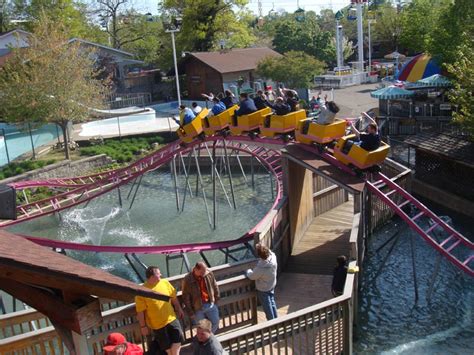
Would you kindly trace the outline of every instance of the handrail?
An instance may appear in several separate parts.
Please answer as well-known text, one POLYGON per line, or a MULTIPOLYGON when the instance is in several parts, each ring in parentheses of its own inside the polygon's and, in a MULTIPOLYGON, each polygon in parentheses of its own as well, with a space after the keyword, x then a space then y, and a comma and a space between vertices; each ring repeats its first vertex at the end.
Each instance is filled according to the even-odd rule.
MULTIPOLYGON (((342 321, 342 330, 339 330, 340 345, 332 344, 333 348, 331 352, 336 352, 334 347, 340 346, 339 352, 343 350, 346 353, 352 353, 352 299, 354 295, 353 291, 356 286, 356 278, 355 274, 347 274, 347 276, 342 295, 333 298, 274 319, 235 331, 231 333, 222 335, 218 337, 223 346, 233 354, 232 348, 237 345, 240 349, 234 353, 249 352, 275 343, 279 344, 282 340, 279 338, 284 337, 285 346, 289 347, 288 337, 294 337, 294 334, 300 332, 308 332, 310 329, 321 328, 323 323, 322 319, 323 315, 325 327, 330 327, 330 323, 342 321), (287 333, 286 328, 291 326, 291 331, 287 333), (280 334, 282 329, 284 329, 285 334, 280 334), (238 340, 242 338, 242 343, 238 340)), ((360 223, 361 213, 356 213, 353 218, 351 233, 349 241, 350 244, 351 256, 354 260, 349 262, 349 268, 355 268, 357 264, 357 245, 360 228, 360 223)), ((329 352, 327 343, 324 351, 323 350, 323 345, 319 344, 320 347, 318 352, 329 352)), ((306 349, 306 353, 310 353, 310 349, 306 349)), ((313 338, 305 334, 315 341, 316 335, 313 338)), ((281 352, 277 350, 278 355, 281 352)))
MULTIPOLYGON (((219 340, 225 349, 229 349, 233 343, 241 346, 239 351, 244 353, 266 345, 271 345, 272 343, 279 342, 278 335, 275 340, 273 333, 276 329, 287 329, 287 325, 293 325, 296 323, 300 323, 300 319, 304 319, 308 322, 306 316, 317 313, 321 318, 322 314, 318 313, 326 308, 332 308, 332 312, 341 312, 333 307, 346 303, 351 300, 353 294, 353 290, 355 278, 355 274, 348 274, 346 280, 344 291, 342 295, 306 308, 296 311, 269 321, 266 321, 231 333, 218 336, 219 340), (245 339, 245 344, 248 348, 243 348, 239 343, 239 339, 245 339), (253 335, 263 338, 258 341, 254 338, 255 344, 251 345, 253 335)), ((349 267, 356 267, 356 261, 349 262, 349 267)), ((291 336, 294 335, 295 329, 291 329, 291 336)), ((344 327, 348 327, 348 324, 344 324, 344 327)), ((345 314, 349 318, 349 313, 345 314)), ((347 311, 343 311, 343 317, 345 312, 347 311)), ((326 318, 326 326, 328 321, 326 318)))

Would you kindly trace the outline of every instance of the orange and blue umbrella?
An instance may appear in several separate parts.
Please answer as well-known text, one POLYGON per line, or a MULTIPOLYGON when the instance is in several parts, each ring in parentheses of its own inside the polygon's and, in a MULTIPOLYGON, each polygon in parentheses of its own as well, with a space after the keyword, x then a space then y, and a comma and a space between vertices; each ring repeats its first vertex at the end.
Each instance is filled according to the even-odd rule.
POLYGON ((414 57, 406 63, 401 69, 396 79, 402 81, 415 82, 422 79, 429 77, 435 74, 441 74, 441 69, 440 67, 431 56, 423 53, 414 57))

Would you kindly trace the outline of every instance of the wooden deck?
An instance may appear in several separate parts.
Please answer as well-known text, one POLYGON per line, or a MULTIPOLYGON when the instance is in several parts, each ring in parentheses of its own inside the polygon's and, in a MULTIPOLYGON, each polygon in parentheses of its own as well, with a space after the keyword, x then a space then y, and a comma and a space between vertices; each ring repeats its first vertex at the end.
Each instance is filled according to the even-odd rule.
POLYGON ((349 255, 349 237, 352 225, 353 213, 353 202, 349 201, 319 216, 315 217, 298 244, 293 247, 293 251, 284 272, 291 273, 297 273, 327 275, 332 275, 333 269, 336 263, 336 257, 340 255, 349 255))

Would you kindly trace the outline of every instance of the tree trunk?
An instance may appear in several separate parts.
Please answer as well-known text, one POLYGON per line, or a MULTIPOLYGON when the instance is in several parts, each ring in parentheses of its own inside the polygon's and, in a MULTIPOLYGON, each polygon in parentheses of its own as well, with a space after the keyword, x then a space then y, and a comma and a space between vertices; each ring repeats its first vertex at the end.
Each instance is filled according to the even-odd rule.
POLYGON ((70 159, 69 146, 69 139, 67 127, 68 123, 66 121, 65 123, 61 123, 60 125, 63 132, 64 150, 65 154, 65 158, 69 160, 70 159))

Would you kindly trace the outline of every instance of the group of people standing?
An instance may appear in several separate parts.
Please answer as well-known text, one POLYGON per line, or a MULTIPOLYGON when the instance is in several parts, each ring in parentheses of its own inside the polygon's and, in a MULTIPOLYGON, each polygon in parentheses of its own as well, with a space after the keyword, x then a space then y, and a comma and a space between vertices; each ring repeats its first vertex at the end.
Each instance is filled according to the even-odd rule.
MULTIPOLYGON (((196 325, 196 336, 193 340, 193 355, 215 355, 224 354, 224 350, 214 334, 219 328, 220 318, 218 304, 220 294, 218 285, 213 273, 204 262, 198 262, 182 281, 182 306, 178 299, 176 290, 168 280, 162 277, 160 269, 154 266, 148 267, 146 271, 146 280, 144 286, 158 293, 171 297, 169 302, 162 301, 139 296, 135 298, 137 315, 142 335, 148 339, 148 355, 165 354, 175 355, 180 353, 181 344, 184 339, 180 321, 186 312, 194 325, 196 325)), ((256 249, 259 260, 254 269, 247 270, 245 274, 250 280, 255 280, 258 297, 267 319, 277 318, 277 309, 274 296, 274 290, 276 285, 277 265, 276 255, 263 245, 257 244, 256 249)))

